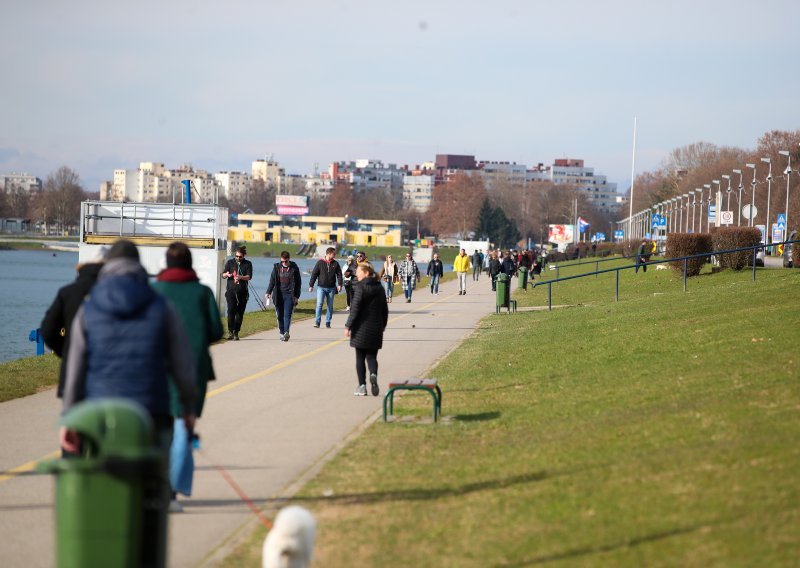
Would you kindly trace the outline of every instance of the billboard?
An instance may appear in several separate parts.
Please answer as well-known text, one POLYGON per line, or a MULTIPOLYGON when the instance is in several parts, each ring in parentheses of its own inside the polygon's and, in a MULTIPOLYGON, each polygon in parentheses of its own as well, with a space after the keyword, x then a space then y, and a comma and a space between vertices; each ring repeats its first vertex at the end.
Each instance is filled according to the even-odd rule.
POLYGON ((548 241, 555 243, 572 243, 574 240, 574 225, 550 224, 548 232, 548 241))
POLYGON ((308 196, 304 195, 275 195, 277 215, 307 215, 309 211, 308 202, 308 196))

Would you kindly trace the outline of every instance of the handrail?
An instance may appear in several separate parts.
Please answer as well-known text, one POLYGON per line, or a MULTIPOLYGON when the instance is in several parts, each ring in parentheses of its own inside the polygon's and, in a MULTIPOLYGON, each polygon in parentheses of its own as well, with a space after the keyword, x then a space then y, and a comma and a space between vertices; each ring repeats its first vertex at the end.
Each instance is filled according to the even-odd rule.
MULTIPOLYGON (((568 267, 579 266, 583 264, 589 264, 594 261, 595 265, 595 272, 587 273, 588 274, 598 274, 599 263, 618 260, 635 259, 641 255, 637 254, 628 256, 615 256, 612 258, 603 258, 596 260, 583 263, 579 261, 578 262, 553 264, 553 267, 556 271, 556 281, 558 281, 560 276, 560 269, 563 267, 568 267)), ((649 252, 644 256, 656 256, 656 253, 649 252)))
POLYGON ((616 284, 615 301, 619 301, 619 271, 646 266, 674 262, 683 260, 683 284, 684 292, 686 291, 687 275, 687 264, 689 259, 702 258, 752 250, 753 254, 752 265, 752 269, 753 281, 755 281, 756 267, 756 260, 757 250, 785 245, 789 244, 800 243, 800 240, 791 240, 777 243, 763 244, 759 244, 748 247, 719 251, 714 251, 681 257, 668 258, 640 263, 632 265, 627 265, 618 267, 559 278, 552 280, 538 282, 533 284, 533 288, 543 285, 548 285, 548 309, 552 312, 552 284, 569 280, 581 278, 588 276, 614 272, 616 275, 616 284))

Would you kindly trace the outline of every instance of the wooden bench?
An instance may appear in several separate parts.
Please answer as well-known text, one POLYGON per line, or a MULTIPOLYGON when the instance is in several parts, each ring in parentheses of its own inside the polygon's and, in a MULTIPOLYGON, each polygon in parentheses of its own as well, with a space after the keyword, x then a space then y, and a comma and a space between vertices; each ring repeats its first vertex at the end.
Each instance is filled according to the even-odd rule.
POLYGON ((435 423, 441 415, 442 399, 442 393, 436 379, 406 379, 404 380, 396 380, 389 383, 388 390, 384 396, 383 403, 383 419, 385 423, 389 416, 393 414, 393 403, 395 390, 420 390, 429 392, 433 400, 433 419, 435 423))

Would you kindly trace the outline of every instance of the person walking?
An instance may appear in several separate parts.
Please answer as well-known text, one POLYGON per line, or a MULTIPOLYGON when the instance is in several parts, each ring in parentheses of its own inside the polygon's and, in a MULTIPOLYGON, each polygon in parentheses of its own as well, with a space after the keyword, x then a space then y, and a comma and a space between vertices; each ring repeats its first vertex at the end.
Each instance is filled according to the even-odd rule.
POLYGON ((478 281, 480 275, 482 264, 482 255, 480 250, 476 249, 472 256, 472 277, 473 281, 478 281))
MULTIPOLYGON (((125 398, 141 405, 151 416, 155 429, 153 441, 164 454, 165 470, 172 440, 173 426, 168 382, 172 382, 177 391, 186 428, 191 432, 194 428, 197 391, 194 359, 184 325, 174 307, 150 286, 147 273, 140 263, 137 248, 131 241, 120 239, 112 245, 91 294, 77 311, 72 324, 63 398, 63 410, 66 414, 79 401, 115 397, 125 398)), ((81 441, 77 432, 62 427, 59 432, 60 445, 67 453, 80 453, 81 441)), ((169 485, 156 487, 145 498, 163 502, 166 508, 170 495, 169 485)), ((158 517, 145 522, 160 522, 158 517)))
POLYGON ((290 339, 290 328, 293 311, 299 300, 302 285, 300 270, 296 263, 290 260, 290 253, 284 250, 280 254, 281 261, 274 264, 266 293, 266 297, 273 300, 279 329, 279 339, 285 342, 290 339))
POLYGON ((647 267, 645 263, 648 261, 648 257, 647 253, 648 249, 646 239, 642 239, 641 243, 638 249, 635 262, 635 273, 638 273, 640 266, 645 273, 647 271, 647 267))
POLYGON ((387 256, 379 276, 380 281, 382 282, 385 290, 386 298, 388 303, 392 303, 394 284, 400 282, 397 264, 394 262, 392 254, 387 256))
POLYGON ((517 265, 512 256, 510 250, 504 254, 503 260, 501 264, 501 271, 509 276, 509 281, 516 273, 517 269, 517 265))
POLYGON ((235 257, 227 261, 221 276, 228 281, 225 296, 227 304, 227 310, 228 340, 239 340, 239 336, 247 303, 249 298, 249 283, 253 275, 252 263, 246 259, 246 246, 239 246, 235 251, 235 257))
POLYGON ((443 264, 439 257, 438 253, 434 253, 431 262, 428 264, 426 273, 430 278, 430 289, 432 294, 438 295, 439 293, 438 289, 440 280, 444 273, 444 269, 443 264))
POLYGON ((40 325, 41 334, 45 343, 61 360, 59 371, 59 379, 56 394, 58 398, 62 398, 69 350, 70 330, 75 315, 85 299, 95 284, 109 247, 101 247, 97 255, 91 262, 80 264, 76 267, 77 273, 75 281, 59 289, 52 303, 46 312, 40 325))
POLYGON ((494 250, 491 254, 491 258, 489 262, 489 266, 488 270, 489 274, 492 284, 492 291, 496 291, 496 281, 497 277, 502 271, 502 266, 500 261, 498 257, 498 251, 494 250))
POLYGON ((350 346, 355 348, 358 385, 354 396, 367 396, 366 381, 368 368, 372 396, 379 396, 377 351, 382 348, 383 333, 388 322, 388 309, 385 294, 375 277, 374 270, 369 263, 360 263, 356 271, 358 283, 355 287, 353 300, 346 326, 346 336, 350 338, 350 346))
MULTIPOLYGON (((195 381, 197 395, 192 413, 198 418, 202 415, 208 382, 215 379, 209 346, 223 337, 223 327, 214 293, 210 288, 202 284, 193 268, 191 251, 185 243, 173 242, 166 251, 166 268, 159 273, 152 287, 170 302, 178 314, 186 330, 196 370, 195 381)), ((178 493, 191 497, 193 484, 194 462, 192 451, 192 434, 182 417, 186 412, 182 405, 178 391, 170 381, 169 388, 171 414, 174 418, 174 426, 170 457, 169 475, 172 494, 171 512, 183 511, 176 498, 178 493)))
POLYGON ((333 312, 333 306, 335 294, 341 291, 343 283, 343 277, 341 267, 335 259, 336 250, 333 246, 326 249, 324 258, 319 260, 312 270, 308 290, 312 293, 315 281, 317 285, 315 320, 314 328, 320 328, 321 316, 323 301, 327 301, 326 324, 326 328, 330 328, 333 312))
POLYGON ((420 276, 420 273, 416 263, 413 259, 410 252, 405 254, 405 259, 398 265, 398 273, 404 292, 407 304, 411 302, 414 287, 420 276))
POLYGON ((357 267, 355 263, 355 259, 353 255, 348 255, 345 263, 345 267, 343 271, 343 285, 345 290, 346 302, 346 311, 349 311, 352 297, 352 285, 356 282, 355 275, 355 271, 357 267))
POLYGON ((454 263, 454 270, 457 274, 459 282, 459 295, 466 295, 466 277, 470 267, 470 259, 465 250, 462 248, 456 257, 454 263))

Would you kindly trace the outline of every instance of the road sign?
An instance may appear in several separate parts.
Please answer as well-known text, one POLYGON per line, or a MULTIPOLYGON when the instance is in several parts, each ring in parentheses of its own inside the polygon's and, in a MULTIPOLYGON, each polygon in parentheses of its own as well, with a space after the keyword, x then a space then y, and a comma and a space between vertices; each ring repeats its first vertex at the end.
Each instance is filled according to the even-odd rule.
POLYGON ((765 238, 766 230, 766 226, 764 225, 756 225, 756 228, 760 230, 761 234, 761 243, 764 244, 766 243, 765 238))
POLYGON ((651 223, 651 227, 652 229, 656 229, 659 225, 660 216, 657 214, 653 214, 652 216, 651 223))
POLYGON ((749 220, 753 219, 757 216, 758 212, 757 208, 753 205, 747 204, 742 207, 742 214, 745 218, 749 220))
POLYGON ((595 233, 594 238, 595 241, 605 241, 606 235, 605 237, 605 233, 595 233))
POLYGON ((716 223, 716 206, 714 205, 709 204, 708 209, 708 219, 709 223, 716 223))
POLYGON ((779 213, 777 216, 777 222, 776 224, 781 231, 785 231, 786 227, 786 217, 784 213, 779 213))
POLYGON ((624 231, 622 230, 615 230, 614 233, 614 238, 617 239, 623 239, 624 237, 624 231))
POLYGON ((783 228, 779 227, 778 223, 773 223, 772 228, 772 243, 783 241, 783 228))
POLYGON ((733 211, 720 211, 720 220, 721 224, 728 225, 733 224, 733 218, 734 216, 733 211))
POLYGON ((663 228, 665 229, 667 226, 667 220, 666 216, 660 214, 659 219, 659 224, 658 226, 660 229, 663 228))

